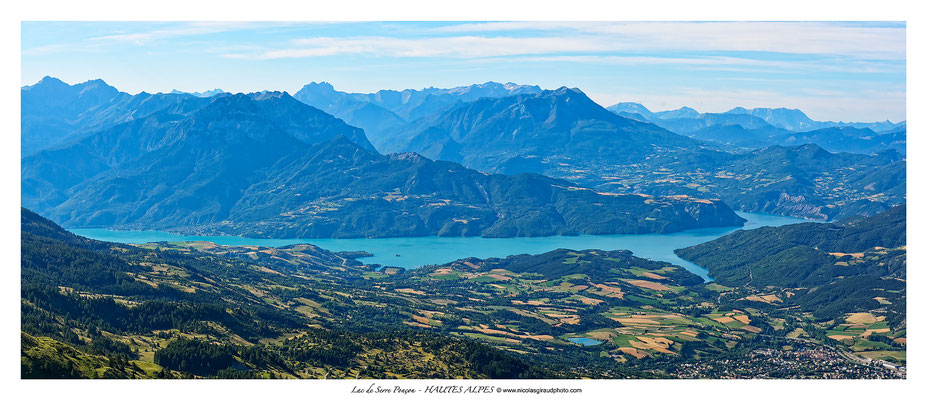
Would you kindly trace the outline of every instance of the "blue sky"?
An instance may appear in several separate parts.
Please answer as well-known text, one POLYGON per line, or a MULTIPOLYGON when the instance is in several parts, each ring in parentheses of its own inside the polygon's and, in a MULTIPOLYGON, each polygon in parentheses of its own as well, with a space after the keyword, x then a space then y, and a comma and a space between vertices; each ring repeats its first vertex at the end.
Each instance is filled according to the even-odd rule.
POLYGON ((491 81, 537 84, 544 88, 578 87, 604 107, 621 101, 638 101, 654 111, 690 106, 704 112, 721 112, 737 106, 800 108, 816 120, 868 121, 905 119, 906 78, 905 23, 769 22, 458 22, 255 23, 239 22, 23 22, 22 27, 22 85, 33 84, 47 74, 73 84, 98 77, 126 92, 183 90, 198 91, 219 88, 229 91, 285 90, 292 93, 311 81, 326 81, 343 91, 368 92, 384 89, 448 87, 491 81))

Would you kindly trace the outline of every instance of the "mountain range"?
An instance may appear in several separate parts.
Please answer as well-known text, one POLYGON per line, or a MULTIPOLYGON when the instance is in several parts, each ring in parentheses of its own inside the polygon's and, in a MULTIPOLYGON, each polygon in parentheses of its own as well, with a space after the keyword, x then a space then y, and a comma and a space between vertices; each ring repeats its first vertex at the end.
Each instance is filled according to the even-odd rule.
POLYGON ((622 163, 642 159, 662 149, 702 148, 704 143, 680 136, 648 123, 643 123, 619 116, 602 108, 579 90, 563 87, 556 90, 498 98, 482 98, 472 102, 459 104, 442 112, 413 122, 385 133, 383 150, 388 152, 413 151, 432 158, 459 162, 468 167, 489 171, 498 171, 514 157, 557 157, 606 160, 622 163))
POLYGON ((176 89, 171 91, 170 94, 189 94, 198 97, 211 97, 222 94, 227 93, 224 90, 216 88, 218 89, 214 89, 201 92, 187 92, 176 90, 176 89))
POLYGON ((607 108, 614 113, 643 122, 650 122, 673 132, 694 138, 736 147, 759 148, 775 145, 794 145, 814 143, 831 152, 871 153, 893 148, 903 154, 906 150, 906 122, 893 123, 889 121, 866 123, 825 122, 812 120, 800 110, 781 108, 761 108, 747 109, 738 107, 723 113, 701 113, 688 107, 668 111, 652 112, 639 103, 623 102, 607 108))
MULTIPOLYGON (((800 140, 784 140, 782 144, 757 142, 757 150, 733 149, 711 142, 676 134, 655 124, 621 116, 602 108, 579 90, 564 87, 553 91, 497 98, 484 98, 450 107, 440 112, 383 133, 387 152, 416 152, 435 159, 454 161, 479 170, 510 174, 531 172, 568 180, 606 192, 647 194, 661 196, 681 195, 722 199, 736 209, 820 219, 840 218, 858 213, 870 215, 905 201, 905 160, 896 150, 866 151, 860 154, 830 152, 815 143, 804 143, 800 140)), ((739 125, 723 125, 735 134, 744 130, 740 124, 773 132, 783 131, 754 116, 741 114, 703 114, 689 120, 704 126, 724 120, 739 125)), ((846 127, 798 133, 808 141, 820 140, 846 147, 867 145, 842 138, 847 135, 868 135, 872 131, 846 127)), ((893 137, 894 132, 878 136, 893 137)))
POLYGON ((52 77, 45 77, 34 85, 26 86, 21 89, 21 155, 25 157, 37 151, 66 143, 121 123, 148 116, 163 110, 171 109, 171 112, 187 112, 209 104, 210 100, 183 93, 151 94, 144 92, 134 95, 122 92, 99 79, 71 85, 52 77))
MULTIPOLYGON (((879 122, 849 122, 819 121, 813 120, 799 109, 777 108, 756 108, 748 109, 741 107, 736 107, 721 114, 734 115, 747 115, 758 118, 775 127, 792 131, 806 131, 831 127, 841 127, 868 128, 878 132, 887 131, 904 125, 905 121, 894 123, 888 120, 879 122)), ((701 113, 690 107, 685 106, 675 110, 652 112, 640 103, 630 102, 621 102, 606 108, 615 113, 630 113, 637 114, 651 121, 657 119, 697 118, 701 115, 711 113, 701 113)))
POLYGON ((343 119, 350 124, 364 129, 372 143, 380 150, 384 152, 385 139, 380 138, 380 133, 391 128, 395 128, 417 119, 430 115, 459 102, 468 102, 485 97, 497 98, 521 94, 539 93, 541 89, 537 86, 520 85, 512 83, 504 83, 490 82, 446 89, 430 88, 419 90, 408 89, 400 91, 390 90, 381 90, 374 93, 348 93, 335 90, 331 84, 326 82, 313 82, 306 85, 292 96, 298 100, 343 119))
MULTIPOLYGON (((624 117, 598 105, 577 89, 540 90, 537 86, 490 83, 447 89, 383 91, 372 94, 344 94, 325 84, 309 84, 301 90, 303 102, 279 91, 239 95, 223 93, 207 98, 186 94, 126 94, 98 80, 71 86, 51 77, 23 89, 23 146, 44 149, 24 156, 21 171, 23 203, 66 225, 183 230, 263 236, 347 237, 442 234, 499 236, 634 232, 668 232, 686 228, 740 223, 725 205, 710 199, 719 199, 736 209, 822 219, 875 214, 905 201, 906 161, 895 149, 904 147, 905 124, 879 134, 867 128, 835 127, 797 133, 772 126, 759 115, 737 113, 708 114, 685 108, 668 113, 653 113, 636 103, 622 103, 624 117), (601 215, 601 221, 585 223, 567 216, 574 205, 584 217, 592 212, 587 203, 564 204, 582 186, 601 193, 653 196, 646 207, 635 209, 643 219, 601 215), (324 105, 330 109, 353 110, 379 122, 379 150, 391 153, 418 153, 426 158, 404 154, 380 155, 364 131, 305 103, 310 97, 319 102, 339 98, 324 105), (412 186, 395 183, 410 180, 433 183, 445 161, 453 162, 455 184, 412 186), (446 208, 465 217, 427 211, 435 198, 458 207, 446 208), (491 196, 472 196, 467 190, 491 193, 487 184, 520 189, 491 196), (836 153, 815 143, 841 144, 841 150, 865 154, 836 153), (382 178, 384 185, 350 186, 351 182, 382 178), (521 205, 511 201, 522 188, 530 199, 521 205), (498 177, 488 174, 523 174, 540 174, 552 177, 498 177), (870 152, 875 137, 888 149, 870 152), (284 193, 284 197, 259 194, 258 189, 284 193), (418 112, 427 116, 406 121, 418 112), (295 226, 312 221, 313 228, 295 226), (328 171, 337 164, 345 171, 328 171)), ((631 205, 637 197, 611 196, 631 205)), ((590 204, 606 204, 589 196, 590 204)))
MULTIPOLYGON (((375 152, 361 129, 298 101, 283 92, 215 96, 206 107, 175 107, 115 126, 60 147, 41 151, 22 160, 22 203, 67 226, 167 230, 265 237, 366 237, 441 235, 526 236, 586 233, 590 234, 668 232, 696 227, 738 225, 744 221, 720 201, 601 194, 564 181, 533 174, 511 176, 483 173, 449 162, 433 161, 411 152, 384 156, 375 152)), ((197 106, 203 99, 190 97, 197 106)))

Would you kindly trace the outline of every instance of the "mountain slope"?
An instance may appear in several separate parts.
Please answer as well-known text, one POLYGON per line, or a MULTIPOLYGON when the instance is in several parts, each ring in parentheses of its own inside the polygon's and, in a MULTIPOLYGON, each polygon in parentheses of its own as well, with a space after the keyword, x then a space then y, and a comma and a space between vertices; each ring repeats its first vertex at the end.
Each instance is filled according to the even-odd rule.
POLYGON ((149 94, 145 92, 133 95, 122 92, 98 79, 74 85, 69 85, 55 78, 46 77, 34 85, 21 88, 21 117, 22 141, 21 150, 23 158, 40 150, 49 148, 77 139, 118 124, 148 116, 163 110, 169 110, 174 113, 191 111, 209 104, 210 99, 200 99, 188 94, 149 94))
POLYGON ((529 236, 586 233, 591 234, 669 232, 696 227, 735 225, 744 222, 720 202, 605 195, 574 187, 568 182, 531 174, 515 176, 489 175, 446 162, 435 162, 414 154, 383 156, 371 151, 362 131, 281 93, 217 97, 209 105, 189 114, 160 113, 117 126, 62 148, 41 152, 22 161, 22 203, 67 226, 161 229, 266 237, 373 237, 439 235, 529 236))
POLYGON ((701 143, 671 133, 652 125, 621 117, 602 108, 577 89, 564 88, 553 91, 545 91, 538 94, 513 96, 496 99, 486 98, 452 107, 441 114, 417 121, 404 128, 390 132, 384 146, 385 151, 413 151, 432 158, 455 161, 472 168, 493 171, 500 164, 513 157, 532 155, 547 157, 552 156, 581 159, 608 159, 615 162, 625 162, 645 157, 663 147, 699 147, 701 143))
POLYGON ((906 207, 902 205, 868 218, 857 218, 834 223, 807 223, 774 227, 767 227, 746 231, 738 231, 712 241, 676 251, 679 256, 705 267, 718 282, 727 285, 739 285, 797 287, 827 283, 836 277, 867 275, 902 278, 906 277, 906 264, 904 260, 906 241, 906 207))
MULTIPOLYGON (((22 208, 21 378, 183 378, 206 377, 233 378, 355 378, 359 376, 379 378, 553 378, 556 374, 521 359, 519 355, 470 340, 426 330, 411 331, 407 325, 385 318, 388 327, 381 326, 386 304, 359 305, 348 299, 323 300, 333 290, 357 291, 350 283, 372 269, 345 270, 337 259, 326 258, 318 268, 310 270, 272 264, 261 265, 191 250, 182 252, 155 246, 151 249, 74 237, 76 241, 59 240, 70 235, 51 221, 22 208), (320 306, 319 314, 308 314, 302 301, 320 306), (358 318, 357 326, 347 330, 352 315, 358 318), (278 291, 282 297, 271 300, 267 294, 278 291), (333 272, 332 276, 319 274, 321 270, 333 272)), ((401 315, 391 305, 387 316, 401 315)), ((315 248, 317 254, 334 254, 315 248)), ((301 247, 293 253, 305 255, 301 247)))
POLYGON ((774 126, 785 129, 799 132, 834 127, 850 127, 860 129, 871 129, 874 131, 883 131, 892 129, 904 124, 906 122, 894 123, 887 121, 866 123, 864 122, 849 122, 815 121, 808 117, 805 113, 798 109, 778 108, 760 108, 746 109, 742 107, 737 107, 726 112, 726 114, 748 114, 761 118, 774 126))
POLYGON ((541 91, 537 86, 518 85, 511 83, 504 84, 493 82, 463 86, 448 89, 428 88, 420 90, 407 89, 402 91, 388 90, 381 90, 374 93, 348 93, 335 90, 328 82, 312 83, 306 85, 294 95, 296 99, 341 118, 350 124, 364 129, 370 139, 378 149, 383 150, 381 133, 401 126, 413 120, 436 113, 459 102, 468 102, 485 97, 495 98, 528 93, 537 93, 541 91))
POLYGON ((790 146, 814 143, 831 152, 850 152, 867 154, 892 149, 904 154, 906 150, 906 131, 904 122, 898 124, 886 123, 842 123, 814 121, 799 110, 780 108, 775 109, 759 108, 749 110, 739 107, 723 113, 699 113, 687 107, 677 110, 654 113, 637 103, 619 103, 608 108, 611 112, 634 119, 650 122, 671 132, 701 140, 737 147, 762 148, 775 145, 790 146))

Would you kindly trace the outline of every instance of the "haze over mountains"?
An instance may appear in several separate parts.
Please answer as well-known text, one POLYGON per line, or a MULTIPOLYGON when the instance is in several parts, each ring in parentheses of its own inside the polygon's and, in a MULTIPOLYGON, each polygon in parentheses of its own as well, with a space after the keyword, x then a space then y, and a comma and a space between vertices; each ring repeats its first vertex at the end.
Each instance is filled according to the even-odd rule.
POLYGON ((335 90, 328 82, 312 83, 306 85, 293 95, 296 99, 343 119, 350 124, 364 129, 371 141, 381 151, 386 144, 386 139, 381 137, 380 133, 389 129, 399 127, 409 122, 432 114, 458 102, 468 102, 485 97, 503 97, 520 94, 538 93, 542 90, 537 86, 518 85, 513 83, 502 84, 494 82, 457 87, 448 89, 428 88, 420 90, 407 89, 401 91, 383 90, 373 93, 348 93, 335 90))
POLYGON ((650 122, 673 132, 702 140, 739 147, 758 148, 773 145, 793 145, 814 143, 830 151, 839 152, 870 153, 892 148, 904 154, 906 150, 906 121, 895 123, 888 121, 867 123, 861 122, 837 122, 812 120, 800 110, 783 108, 760 108, 748 109, 737 107, 723 113, 701 113, 689 107, 659 112, 652 112, 639 103, 626 102, 607 107, 610 111, 623 116, 645 122, 650 122))
POLYGON ((744 221, 722 202, 630 195, 607 195, 576 187, 570 183, 537 175, 489 175, 447 162, 435 162, 415 154, 380 155, 374 151, 362 130, 280 92, 216 96, 203 106, 203 99, 188 95, 181 105, 125 122, 77 140, 27 156, 22 162, 22 203, 68 226, 182 230, 266 237, 370 237, 440 235, 529 236, 561 234, 671 232, 695 227, 737 225, 744 221))
POLYGON ((894 149, 904 147, 904 124, 877 135, 870 128, 838 127, 796 133, 769 124, 783 113, 758 111, 703 114, 689 108, 654 114, 641 105, 625 104, 619 113, 602 108, 578 89, 541 90, 538 86, 489 83, 448 89, 381 91, 370 94, 343 93, 324 83, 308 84, 294 96, 278 92, 239 94, 125 94, 99 80, 71 85, 49 77, 23 89, 22 204, 67 226, 148 229, 270 237, 368 237, 439 235, 528 236, 561 234, 670 232, 688 228, 742 224, 730 208, 820 219, 877 213, 905 201, 905 158, 894 149), (748 132, 757 149, 749 152, 717 138, 726 133, 746 141, 740 133, 748 132), (865 154, 833 153, 825 150, 836 142, 865 154))
POLYGON ((187 94, 158 94, 154 95, 144 92, 134 95, 122 92, 98 79, 74 85, 69 85, 55 78, 45 77, 36 84, 23 87, 21 91, 21 141, 22 156, 27 156, 39 150, 61 144, 120 123, 143 117, 171 107, 182 107, 197 108, 208 104, 209 100, 193 101, 184 101, 195 97, 187 94))
POLYGON ((555 155, 580 158, 606 159, 616 162, 628 162, 641 159, 661 148, 676 149, 703 147, 703 143, 671 133, 652 124, 642 123, 613 114, 599 106, 579 90, 563 87, 556 90, 499 98, 484 98, 468 103, 463 103, 430 117, 414 121, 406 126, 385 133, 383 151, 414 151, 429 157, 460 162, 466 166, 482 170, 494 170, 514 156, 546 156, 555 155))

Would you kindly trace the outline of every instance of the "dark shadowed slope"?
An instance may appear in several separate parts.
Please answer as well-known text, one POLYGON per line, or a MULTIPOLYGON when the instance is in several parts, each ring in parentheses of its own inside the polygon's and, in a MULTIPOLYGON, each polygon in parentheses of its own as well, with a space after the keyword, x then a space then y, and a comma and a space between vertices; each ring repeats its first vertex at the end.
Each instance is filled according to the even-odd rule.
POLYGON ((834 223, 807 223, 738 231, 712 241, 676 251, 679 256, 705 267, 720 284, 737 285, 796 287, 823 284, 841 277, 865 275, 906 278, 906 206, 901 205, 872 217, 850 219, 834 223))

